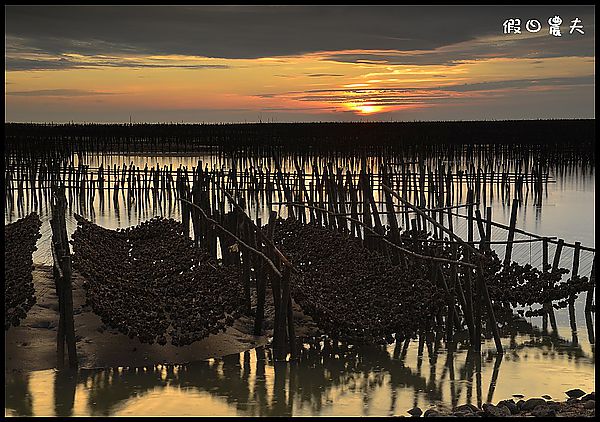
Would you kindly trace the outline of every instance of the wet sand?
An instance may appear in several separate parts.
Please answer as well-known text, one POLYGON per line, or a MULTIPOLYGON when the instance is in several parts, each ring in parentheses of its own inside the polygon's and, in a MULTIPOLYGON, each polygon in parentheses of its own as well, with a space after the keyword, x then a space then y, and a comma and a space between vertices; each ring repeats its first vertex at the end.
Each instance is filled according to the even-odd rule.
MULTIPOLYGON (((142 366, 163 363, 180 364, 238 353, 267 344, 272 333, 272 323, 273 309, 267 303, 263 336, 256 336, 252 334, 254 318, 244 316, 236 321, 232 327, 228 327, 226 332, 213 335, 187 346, 179 347, 168 344, 164 346, 144 344, 104 325, 100 317, 93 313, 90 306, 85 306, 85 291, 82 286, 83 278, 75 271, 73 275, 73 299, 75 330, 77 338, 77 351, 80 369, 122 366, 142 366)), ((39 370, 55 368, 57 364, 56 340, 58 320, 58 300, 55 289, 51 266, 36 265, 33 271, 33 279, 37 302, 18 327, 11 327, 5 334, 5 370, 39 370)), ((302 326, 311 326, 311 320, 300 312, 296 306, 295 321, 302 326)))

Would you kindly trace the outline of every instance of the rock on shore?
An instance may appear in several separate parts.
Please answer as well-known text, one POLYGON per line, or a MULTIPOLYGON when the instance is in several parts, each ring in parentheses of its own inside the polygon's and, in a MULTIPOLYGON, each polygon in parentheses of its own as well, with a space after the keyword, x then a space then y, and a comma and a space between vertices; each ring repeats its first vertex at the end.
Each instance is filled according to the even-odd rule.
POLYGON ((506 400, 502 400, 495 405, 491 403, 485 403, 479 408, 471 404, 465 404, 458 406, 451 411, 437 408, 431 408, 424 411, 418 408, 411 409, 409 413, 414 416, 418 416, 422 413, 424 417, 504 417, 517 416, 522 417, 526 416, 541 417, 595 417, 595 392, 588 393, 579 389, 573 389, 564 393, 569 397, 566 401, 561 402, 539 398, 520 399, 515 402, 513 398, 506 400))

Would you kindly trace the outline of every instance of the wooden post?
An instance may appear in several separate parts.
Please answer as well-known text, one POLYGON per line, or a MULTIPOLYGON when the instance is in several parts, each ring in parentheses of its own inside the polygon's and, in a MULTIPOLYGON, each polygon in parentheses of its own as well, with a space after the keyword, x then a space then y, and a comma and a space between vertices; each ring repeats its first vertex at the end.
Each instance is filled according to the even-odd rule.
MULTIPOLYGON (((351 202, 351 216, 354 220, 358 220, 358 200, 357 191, 354 185, 353 181, 352 176, 348 169, 346 176, 347 183, 351 202)), ((361 240, 362 244, 362 238, 360 234, 360 228, 356 221, 351 221, 351 235, 356 237, 361 240)))
POLYGON ((274 332, 273 343, 275 355, 275 360, 280 361, 284 361, 286 357, 286 346, 285 342, 286 338, 286 332, 287 306, 289 298, 289 285, 290 271, 289 267, 284 266, 282 276, 280 281, 281 285, 281 299, 279 307, 279 317, 274 327, 274 332))
POLYGON ((491 246, 490 241, 491 243, 492 219, 492 207, 486 207, 486 226, 485 230, 486 238, 486 245, 489 251, 490 249, 491 251, 491 246))
MULTIPOLYGON (((263 270, 262 260, 258 257, 254 260, 254 264, 256 283, 257 301, 254 330, 254 335, 261 335, 262 331, 262 325, 264 317, 264 310, 266 299, 266 287, 265 274, 263 270)), ((255 230, 248 225, 249 239, 249 243, 257 250, 264 252, 266 248, 263 248, 262 243, 262 238, 260 232, 260 226, 256 226, 256 234, 251 232, 255 230)))
MULTIPOLYGON (((544 238, 542 245, 542 272, 548 271, 548 239, 544 238)), ((551 303, 546 302, 542 305, 545 311, 543 315, 542 324, 542 328, 544 332, 547 332, 548 318, 551 311, 553 315, 553 311, 551 303)))
MULTIPOLYGON (((242 263, 242 271, 241 273, 245 306, 245 311, 246 315, 251 315, 251 302, 250 279, 250 252, 240 247, 241 251, 242 263)), ((241 217, 238 221, 239 228, 238 231, 240 237, 246 236, 246 234, 248 229, 247 224, 241 217)))
MULTIPOLYGON (((570 325, 572 332, 573 339, 573 343, 577 343, 577 328, 575 314, 575 306, 574 304, 576 296, 575 294, 570 294, 568 300, 568 304, 570 325)), ((571 279, 574 279, 578 277, 579 264, 580 258, 581 243, 577 241, 575 244, 573 258, 573 262, 571 279)))
MULTIPOLYGON (((452 266, 452 276, 450 280, 451 285, 449 287, 447 306, 448 306, 447 331, 447 343, 453 343, 453 318, 455 310, 455 285, 457 281, 455 277, 455 273, 456 267, 452 266)), ((452 248, 453 258, 454 260, 456 253, 456 244, 452 244, 452 248)))
POLYGON ((586 299, 585 312, 587 313, 591 312, 591 308, 594 295, 595 287, 595 254, 594 256, 592 266, 592 268, 589 280, 590 282, 590 286, 588 290, 586 295, 586 299))
POLYGON ((486 244, 487 235, 484 230, 484 228, 481 213, 479 208, 478 207, 475 211, 475 213, 480 239, 479 246, 480 250, 484 250, 487 249, 487 242, 486 244))
MULTIPOLYGON (((390 227, 392 242, 396 244, 400 244, 401 240, 400 233, 393 204, 392 197, 388 191, 385 191, 385 196, 387 215, 388 223, 390 227)), ((392 252, 392 264, 397 265, 399 262, 399 254, 396 248, 392 252)), ((386 172, 384 175, 386 184, 391 185, 389 177, 386 172)))
POLYGON ((283 270, 283 281, 282 292, 284 301, 282 304, 282 308, 287 312, 286 318, 288 346, 288 349, 291 355, 291 359, 296 359, 295 331, 293 313, 293 308, 290 283, 291 279, 291 272, 290 268, 286 266, 283 270))
MULTIPOLYGON (((447 296, 447 303, 454 303, 454 295, 446 280, 444 273, 440 264, 435 261, 433 264, 436 275, 436 280, 440 280, 439 281, 447 296), (453 296, 451 301, 450 296, 453 296)), ((448 319, 448 323, 453 323, 458 329, 461 327, 460 322, 460 318, 457 309, 453 304, 452 308, 452 312, 448 314, 453 316, 448 319)))
MULTIPOLYGON (((564 244, 564 239, 559 239, 556 249, 553 261, 551 272, 554 273, 558 269, 563 248, 564 244)), ((548 306, 548 313, 553 331, 556 333, 557 331, 557 326, 554 311, 550 302, 548 306)), ((554 283, 550 282, 548 287, 551 291, 554 287, 554 283)))
MULTIPOLYGON (((360 178, 359 183, 362 190, 362 197, 363 201, 362 206, 363 220, 363 224, 365 224, 365 227, 372 228, 372 222, 370 210, 370 206, 368 192, 368 184, 366 172, 363 167, 360 173, 360 178)), ((373 237, 371 234, 367 234, 367 231, 364 231, 364 243, 366 248, 372 249, 373 245, 373 237)))
POLYGON ((468 206, 467 211, 467 242, 471 245, 473 245, 473 201, 474 203, 473 196, 473 192, 470 188, 467 192, 467 202, 468 206))
MULTIPOLYGON (((480 328, 478 332, 475 324, 476 322, 476 318, 480 319, 478 325, 480 325, 481 318, 480 314, 474 316, 473 297, 472 288, 473 284, 472 277, 472 269, 468 267, 463 270, 466 272, 465 285, 465 315, 468 320, 468 324, 470 327, 470 332, 471 348, 475 347, 476 340, 480 341, 480 328), (475 336, 479 335, 479 337, 475 336)), ((470 251, 465 250, 465 261, 470 263, 470 251)))
POLYGON ((59 187, 55 187, 53 192, 51 225, 52 229, 52 248, 54 259, 54 268, 55 282, 57 289, 57 294, 59 301, 59 327, 57 339, 58 367, 61 368, 64 364, 64 344, 66 340, 69 364, 69 368, 76 369, 78 365, 74 324, 72 286, 72 271, 70 251, 66 226, 66 215, 65 215, 67 204, 64 184, 59 187))
POLYGON ((504 261, 504 266, 510 265, 512 253, 513 244, 516 222, 517 212, 519 201, 517 197, 513 198, 508 236, 504 261))
MULTIPOLYGON (((554 310, 550 301, 543 305, 546 310, 546 314, 550 321, 553 332, 557 332, 557 325, 554 310)), ((550 271, 549 265, 548 256, 548 239, 544 237, 542 247, 543 271, 550 271)), ((552 285, 549 285, 548 288, 552 288, 552 285)), ((562 250, 562 243, 561 248, 562 250)))
POLYGON ((503 353, 503 350, 497 324, 494 313, 492 304, 491 299, 488 292, 487 287, 483 278, 483 269, 481 263, 479 266, 479 273, 478 280, 481 285, 481 291, 483 295, 484 302, 486 306, 489 320, 491 327, 495 343, 497 352, 499 353, 503 353))
POLYGON ((590 286, 587 292, 586 297, 585 314, 586 324, 588 335, 588 339, 591 345, 595 345, 594 326, 594 320, 591 312, 592 302, 593 297, 595 289, 595 254, 594 256, 589 280, 590 282, 590 286))

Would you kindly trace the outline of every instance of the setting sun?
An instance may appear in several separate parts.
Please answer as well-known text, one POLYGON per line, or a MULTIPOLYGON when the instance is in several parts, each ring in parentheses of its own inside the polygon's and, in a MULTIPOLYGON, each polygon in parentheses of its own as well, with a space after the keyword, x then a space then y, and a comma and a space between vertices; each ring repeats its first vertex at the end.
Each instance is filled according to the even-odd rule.
POLYGON ((383 111, 384 107, 382 106, 373 105, 365 104, 348 104, 349 108, 354 111, 356 111, 360 114, 366 115, 371 114, 377 113, 383 111))

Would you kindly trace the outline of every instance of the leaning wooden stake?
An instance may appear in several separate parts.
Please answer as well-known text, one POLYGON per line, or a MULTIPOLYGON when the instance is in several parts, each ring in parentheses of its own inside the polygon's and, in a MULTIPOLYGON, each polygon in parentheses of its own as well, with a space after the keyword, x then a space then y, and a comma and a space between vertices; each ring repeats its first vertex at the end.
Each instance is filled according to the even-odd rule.
MULTIPOLYGON (((547 331, 547 319, 550 319, 551 326, 554 332, 557 332, 557 325, 553 307, 551 301, 550 301, 543 304, 543 308, 544 308, 546 312, 544 315, 543 323, 543 327, 544 331, 547 331)), ((549 268, 548 253, 548 239, 544 238, 542 248, 542 271, 547 272, 549 268)))
MULTIPOLYGON (((564 244, 564 239, 559 239, 555 253, 552 266, 551 272, 554 273, 558 270, 561 256, 564 244)), ((557 333, 557 326, 555 317, 551 302, 550 303, 550 307, 548 312, 554 333, 557 333)), ((551 291, 554 287, 554 283, 551 281, 548 287, 551 291)))
POLYGON ((66 226, 66 213, 67 201, 65 195, 65 190, 64 185, 54 189, 52 200, 52 217, 51 221, 52 235, 52 249, 54 261, 54 271, 55 281, 59 303, 59 325, 57 337, 58 368, 62 368, 64 364, 64 345, 66 341, 69 364, 69 368, 76 369, 78 365, 74 324, 72 286, 72 272, 70 251, 66 226))
POLYGON ((513 200, 512 205, 510 221, 510 226, 509 230, 508 235, 506 250, 504 261, 504 265, 510 265, 512 254, 513 244, 515 231, 517 212, 519 201, 516 196, 513 200))
POLYGON ((595 255, 594 255, 590 277, 590 287, 586 295, 586 300, 585 311, 586 313, 591 312, 592 305, 595 289, 595 255))
POLYGON ((493 309, 492 304, 483 275, 484 274, 482 265, 480 263, 479 267, 478 282, 480 283, 480 287, 486 307, 496 347, 497 353, 503 353, 503 349, 495 316, 493 309))
MULTIPOLYGON (((577 327, 575 315, 575 294, 570 294, 568 300, 568 305, 570 325, 572 331, 573 343, 577 343, 577 327)), ((579 264, 580 258, 580 242, 575 242, 575 245, 573 259, 573 264, 571 278, 574 279, 578 277, 579 264)))
MULTIPOLYGON (((501 344, 497 325, 490 297, 489 296, 487 286, 483 277, 483 268, 480 262, 478 266, 479 273, 477 282, 480 290, 477 295, 477 300, 480 300, 479 295, 482 295, 487 307, 488 314, 492 327, 496 344, 497 353, 503 353, 502 345, 501 344)), ((440 229, 450 235, 450 238, 454 240, 467 250, 482 258, 486 259, 486 257, 451 231, 428 216, 422 211, 409 202, 402 198, 394 192, 386 185, 382 185, 383 189, 390 192, 390 194, 415 211, 423 216, 426 220, 430 221, 433 225, 437 225, 440 229)), ((481 322, 476 320, 475 322, 476 326, 474 330, 478 331, 478 326, 481 322)), ((475 347, 480 347, 477 335, 476 336, 476 343, 475 347)), ((463 265, 467 265, 467 263, 463 263, 463 265)))

